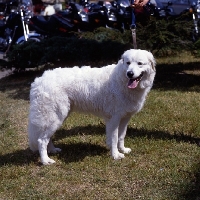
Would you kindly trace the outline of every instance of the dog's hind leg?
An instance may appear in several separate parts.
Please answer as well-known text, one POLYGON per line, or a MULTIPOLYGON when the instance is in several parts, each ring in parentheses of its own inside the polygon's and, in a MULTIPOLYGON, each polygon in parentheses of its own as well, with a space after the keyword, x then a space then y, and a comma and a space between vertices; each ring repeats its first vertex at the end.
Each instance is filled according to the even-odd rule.
POLYGON ((38 147, 41 159, 42 164, 47 165, 54 163, 56 162, 54 160, 49 158, 47 152, 47 146, 50 140, 50 138, 39 138, 38 141, 38 147))
POLYGON ((59 115, 55 114, 54 118, 53 115, 53 114, 51 115, 54 119, 55 121, 45 128, 47 129, 43 131, 45 132, 41 132, 39 137, 38 138, 38 147, 41 159, 41 161, 44 165, 48 165, 56 162, 54 160, 49 158, 48 156, 48 152, 55 153, 60 152, 61 150, 60 148, 56 148, 53 144, 51 137, 62 124, 62 123, 67 115, 68 114, 67 112, 65 113, 63 113, 62 117, 59 115), (63 114, 67 114, 65 115, 63 114), (56 117, 57 115, 57 119, 56 117))
POLYGON ((57 153, 61 151, 61 149, 60 148, 56 148, 53 143, 51 137, 49 143, 47 147, 48 153, 57 153))
POLYGON ((54 160, 49 158, 48 153, 49 152, 55 153, 61 151, 61 149, 57 148, 55 148, 52 142, 51 138, 52 136, 61 125, 63 123, 54 122, 52 125, 52 126, 47 127, 45 131, 40 133, 40 135, 38 139, 38 147, 41 159, 42 164, 47 165, 54 163, 56 162, 54 160))
POLYGON ((130 153, 131 151, 131 149, 130 148, 126 148, 124 145, 124 139, 126 135, 127 127, 129 121, 131 117, 130 115, 127 116, 121 119, 118 130, 118 149, 123 153, 130 153))

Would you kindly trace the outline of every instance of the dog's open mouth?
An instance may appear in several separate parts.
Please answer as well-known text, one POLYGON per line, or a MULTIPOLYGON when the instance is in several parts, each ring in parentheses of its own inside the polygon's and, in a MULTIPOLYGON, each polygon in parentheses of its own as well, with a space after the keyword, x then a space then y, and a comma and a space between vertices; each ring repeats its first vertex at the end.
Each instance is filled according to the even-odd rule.
POLYGON ((128 89, 129 88, 133 89, 136 88, 139 82, 142 78, 144 73, 143 72, 139 75, 141 76, 137 76, 139 77, 133 79, 129 79, 128 85, 128 89))

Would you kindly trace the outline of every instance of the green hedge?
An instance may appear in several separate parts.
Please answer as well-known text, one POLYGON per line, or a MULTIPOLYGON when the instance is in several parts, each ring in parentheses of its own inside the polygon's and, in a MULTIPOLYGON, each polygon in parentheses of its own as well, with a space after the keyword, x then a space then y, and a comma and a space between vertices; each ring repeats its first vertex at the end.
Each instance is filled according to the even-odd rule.
POLYGON ((100 28, 100 29, 95 32, 91 33, 92 32, 77 34, 79 33, 74 33, 74 36, 66 37, 54 37, 47 39, 40 40, 42 42, 29 41, 20 45, 14 46, 13 50, 8 54, 8 58, 9 62, 13 67, 22 69, 25 68, 38 66, 49 63, 60 64, 62 63, 70 65, 77 64, 83 65, 89 64, 92 62, 107 61, 107 62, 115 60, 120 58, 121 54, 126 50, 132 48, 132 44, 128 40, 126 34, 122 34, 118 31, 108 30, 100 28))
MULTIPOLYGON (((127 29, 124 33, 106 28, 101 27, 92 32, 70 33, 70 36, 62 37, 55 37, 44 39, 39 42, 29 41, 19 45, 15 45, 12 50, 8 55, 8 61, 7 66, 23 69, 31 67, 36 67, 50 63, 54 65, 70 66, 75 65, 91 65, 98 66, 99 62, 107 63, 116 62, 124 51, 128 49, 133 48, 131 31, 127 29)), ((152 19, 145 25, 137 24, 137 40, 138 48, 152 51, 157 56, 168 56, 174 54, 180 53, 181 50, 192 50, 196 49, 191 36, 193 26, 192 21, 170 20, 160 20, 152 19)))

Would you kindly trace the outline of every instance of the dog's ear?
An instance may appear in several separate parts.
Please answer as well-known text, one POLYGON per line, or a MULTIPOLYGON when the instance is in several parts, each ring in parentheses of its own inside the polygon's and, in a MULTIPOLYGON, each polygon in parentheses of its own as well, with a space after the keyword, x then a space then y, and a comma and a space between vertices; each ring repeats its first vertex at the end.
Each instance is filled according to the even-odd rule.
POLYGON ((122 54, 121 59, 123 64, 126 64, 124 63, 127 57, 129 57, 129 54, 130 56, 133 52, 133 49, 129 49, 131 50, 127 50, 122 54))
POLYGON ((124 53, 121 57, 121 59, 124 65, 124 53))
POLYGON ((155 65, 156 67, 156 62, 154 57, 152 53, 148 51, 146 51, 147 58, 148 58, 151 64, 153 70, 156 71, 155 65))

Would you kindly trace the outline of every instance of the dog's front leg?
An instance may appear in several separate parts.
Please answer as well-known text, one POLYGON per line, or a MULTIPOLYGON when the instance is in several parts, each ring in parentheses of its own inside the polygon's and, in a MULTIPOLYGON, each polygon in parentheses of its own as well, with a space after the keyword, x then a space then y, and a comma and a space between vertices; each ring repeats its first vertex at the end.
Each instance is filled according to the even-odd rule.
POLYGON ((118 141, 118 130, 120 119, 112 118, 110 120, 106 121, 106 138, 107 136, 106 141, 107 145, 110 149, 111 151, 111 155, 115 160, 124 158, 124 154, 123 154, 119 152, 117 147, 118 141))
POLYGON ((131 115, 127 115, 126 117, 122 118, 120 124, 119 123, 118 136, 118 146, 119 150, 123 153, 130 153, 131 151, 131 149, 130 148, 126 148, 124 145, 124 140, 126 135, 127 127, 129 121, 131 117, 131 115))

